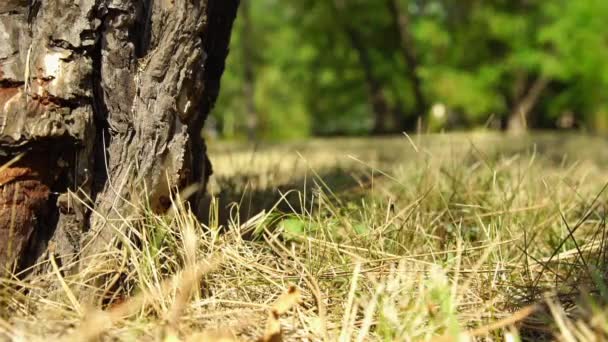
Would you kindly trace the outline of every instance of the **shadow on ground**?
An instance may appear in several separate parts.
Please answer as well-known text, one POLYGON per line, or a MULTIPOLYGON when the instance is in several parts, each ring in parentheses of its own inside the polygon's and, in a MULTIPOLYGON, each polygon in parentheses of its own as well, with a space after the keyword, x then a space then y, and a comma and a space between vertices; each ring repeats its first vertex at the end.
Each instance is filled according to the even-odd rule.
POLYGON ((299 214, 310 213, 315 210, 314 201, 322 193, 330 199, 337 202, 363 196, 370 187, 373 179, 380 179, 381 175, 372 175, 360 169, 352 169, 336 167, 321 172, 300 177, 288 182, 282 182, 270 187, 259 188, 255 186, 255 177, 248 179, 244 177, 238 180, 238 184, 232 179, 218 179, 217 182, 222 184, 219 192, 205 197, 202 204, 202 220, 205 225, 209 225, 213 219, 217 225, 228 227, 231 222, 238 223, 244 223, 262 212, 275 212, 289 214, 299 214))
POLYGON ((315 139, 305 142, 274 144, 263 144, 255 146, 226 143, 211 145, 210 154, 216 172, 212 179, 212 196, 207 196, 202 204, 202 221, 209 225, 211 216, 217 224, 227 227, 229 222, 243 223, 261 212, 301 213, 309 208, 319 189, 335 199, 346 198, 350 199, 365 196, 375 180, 382 178, 380 170, 390 172, 397 167, 414 167, 431 159, 451 158, 455 163, 474 163, 482 159, 493 160, 519 155, 528 158, 541 158, 553 164, 563 166, 581 160, 592 160, 597 167, 608 167, 607 141, 604 137, 575 134, 537 133, 515 136, 511 135, 482 132, 478 133, 435 134, 411 137, 353 138, 315 139))

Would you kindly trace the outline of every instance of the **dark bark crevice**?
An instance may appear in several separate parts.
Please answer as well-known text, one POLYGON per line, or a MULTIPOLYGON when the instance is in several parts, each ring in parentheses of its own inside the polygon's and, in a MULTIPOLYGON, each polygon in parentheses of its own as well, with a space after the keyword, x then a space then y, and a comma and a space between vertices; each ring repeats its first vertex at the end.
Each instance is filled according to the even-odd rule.
MULTIPOLYGON (((93 17, 101 22, 94 34, 95 43, 91 52, 92 65, 91 86, 93 95, 91 100, 92 104, 94 128, 91 154, 92 176, 89 196, 93 204, 98 202, 97 197, 108 180, 108 174, 106 166, 108 149, 111 137, 108 121, 108 108, 105 101, 105 96, 102 84, 102 34, 106 28, 106 20, 108 12, 105 6, 96 6, 93 17)), ((90 212, 86 214, 85 220, 86 224, 85 230, 89 229, 90 212)))
MULTIPOLYGON (((56 202, 58 195, 65 192, 71 185, 73 178, 72 171, 69 166, 74 165, 74 141, 68 138, 62 141, 54 139, 50 141, 33 141, 28 144, 28 149, 22 153, 22 157, 15 163, 10 165, 1 175, 2 194, 0 200, 2 204, 0 224, 0 229, 13 225, 16 240, 21 245, 19 255, 10 255, 13 251, 5 245, 8 241, 0 242, 0 259, 6 263, 1 266, 11 269, 17 263, 17 270, 27 270, 23 275, 28 274, 33 270, 29 267, 34 265, 44 253, 55 233, 60 214, 57 210, 56 202)), ((7 157, 0 159, 0 165, 5 165, 9 161, 7 157)))
POLYGON ((19 88, 24 86, 25 82, 21 81, 16 81, 8 79, 3 79, 1 80, 0 81, 0 88, 4 89, 11 88, 19 88))

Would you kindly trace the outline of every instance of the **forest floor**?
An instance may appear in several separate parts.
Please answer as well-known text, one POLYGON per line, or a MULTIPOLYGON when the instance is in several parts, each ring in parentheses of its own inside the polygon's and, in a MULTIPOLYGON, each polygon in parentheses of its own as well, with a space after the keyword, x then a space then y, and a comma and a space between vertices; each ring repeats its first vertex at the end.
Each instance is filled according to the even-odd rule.
POLYGON ((10 278, 1 289, 0 297, 8 310, 0 314, 0 337, 24 340, 88 340, 235 341, 323 340, 332 341, 403 340, 407 341, 532 340, 594 341, 608 339, 608 313, 607 260, 608 140, 598 137, 543 133, 521 136, 474 133, 368 139, 338 139, 255 146, 211 143, 210 154, 215 170, 203 222, 197 221, 178 201, 167 215, 156 215, 143 208, 138 215, 115 223, 124 233, 124 240, 103 259, 108 273, 117 275, 111 291, 88 287, 84 273, 64 277, 56 264, 53 273, 25 282, 10 278), (86 292, 112 293, 103 310, 81 301, 86 292), (57 284, 54 290, 37 291, 38 285, 52 278, 57 284))

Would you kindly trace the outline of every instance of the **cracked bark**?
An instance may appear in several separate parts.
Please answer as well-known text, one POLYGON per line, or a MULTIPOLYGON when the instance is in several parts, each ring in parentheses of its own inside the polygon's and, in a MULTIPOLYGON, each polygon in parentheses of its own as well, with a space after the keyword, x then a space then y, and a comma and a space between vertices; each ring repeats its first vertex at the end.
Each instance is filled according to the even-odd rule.
POLYGON ((200 131, 217 98, 233 21, 239 0, 48 0, 44 1, 4 0, 0 5, 0 165, 4 165, 0 170, 0 272, 28 267, 49 252, 85 256, 100 252, 115 236, 115 222, 131 213, 131 203, 147 195, 154 210, 166 210, 170 192, 195 184, 199 191, 190 200, 194 209, 211 173, 211 168, 200 131), (95 216, 86 208, 94 208, 95 216))

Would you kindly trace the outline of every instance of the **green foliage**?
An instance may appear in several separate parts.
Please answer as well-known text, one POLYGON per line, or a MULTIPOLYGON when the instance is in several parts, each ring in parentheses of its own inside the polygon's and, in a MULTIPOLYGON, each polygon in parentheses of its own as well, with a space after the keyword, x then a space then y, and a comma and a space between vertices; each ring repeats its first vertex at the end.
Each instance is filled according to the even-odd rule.
POLYGON ((412 124, 420 114, 430 130, 483 126, 492 117, 506 122, 524 100, 538 80, 546 81, 526 116, 530 128, 557 128, 559 119, 569 115, 578 126, 601 132, 608 130, 608 32, 604 29, 608 18, 608 2, 601 0, 572 1, 568 0, 543 1, 507 0, 480 1, 466 0, 396 0, 409 39, 404 40, 391 13, 390 0, 369 1, 311 0, 249 0, 249 26, 244 27, 243 12, 236 23, 227 69, 222 82, 222 90, 215 114, 220 123, 221 135, 228 138, 244 138, 247 134, 247 122, 252 114, 247 106, 245 67, 250 66, 253 72, 252 86, 258 137, 266 139, 292 139, 311 135, 368 134, 378 120, 385 122, 389 131, 396 132, 413 128, 412 124), (381 118, 372 105, 371 85, 375 81, 384 99, 387 111, 381 118), (417 113, 413 73, 421 79, 421 93, 427 105, 423 113, 417 113), (430 118, 430 106, 442 103, 447 109, 447 119, 430 118), (406 57, 405 50, 415 57, 414 71, 406 57), (246 58, 243 51, 246 43, 253 48, 246 58), (368 65, 363 61, 362 52, 367 55, 368 65))
POLYGON ((570 106, 569 110, 580 111, 589 121, 601 119, 597 116, 605 116, 608 103, 608 96, 606 92, 608 85, 608 51, 607 36, 605 28, 608 15, 608 3, 600 0, 551 2, 546 4, 545 9, 547 15, 555 19, 540 32, 539 39, 541 43, 550 46, 550 54, 543 65, 544 69, 563 82, 566 89, 562 92, 560 100, 562 107, 570 106))

